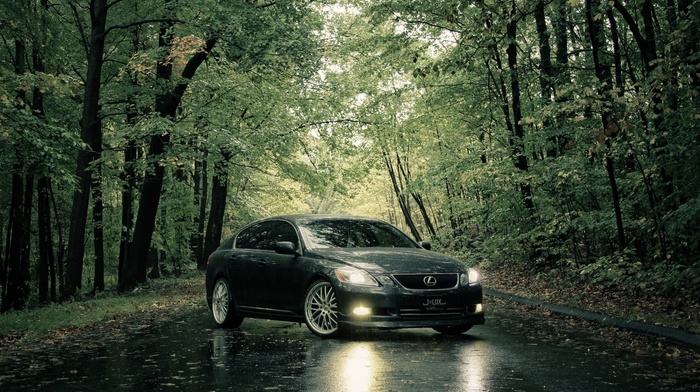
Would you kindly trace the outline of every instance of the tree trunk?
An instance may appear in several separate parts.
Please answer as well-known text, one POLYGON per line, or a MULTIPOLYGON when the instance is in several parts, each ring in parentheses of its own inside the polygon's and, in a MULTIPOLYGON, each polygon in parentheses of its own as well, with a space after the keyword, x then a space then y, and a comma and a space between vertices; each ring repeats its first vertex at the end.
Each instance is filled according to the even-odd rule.
POLYGON ((122 274, 124 265, 126 261, 131 242, 131 235, 134 223, 133 202, 137 179, 137 174, 134 165, 138 157, 138 150, 133 140, 130 140, 124 152, 124 167, 121 176, 123 183, 121 196, 122 204, 120 242, 120 250, 118 268, 118 284, 121 284, 123 278, 122 274))
POLYGON ((206 234, 204 242, 203 259, 206 266, 206 259, 219 245, 221 241, 223 223, 227 198, 228 180, 227 172, 228 166, 228 162, 233 154, 225 153, 223 159, 216 163, 212 183, 211 204, 206 234))
MULTIPOLYGON (((5 280, 3 283, 2 304, 0 311, 5 311, 11 309, 23 309, 28 291, 28 281, 24 281, 22 277, 22 272, 23 268, 22 264, 25 241, 23 237, 25 232, 24 223, 24 209, 25 209, 23 193, 24 189, 24 182, 20 173, 13 173, 12 178, 12 186, 11 205, 8 234, 9 242, 7 247, 8 251, 8 256, 6 260, 6 265, 5 280)), ((15 169, 19 171, 19 165, 15 165, 15 169)))
MULTIPOLYGON (((509 43, 506 50, 510 75, 512 103, 514 138, 510 139, 515 165, 521 172, 528 172, 528 161, 525 154, 524 133, 522 118, 520 90, 517 60, 517 48, 516 44, 517 22, 518 21, 515 14, 517 9, 514 0, 508 16, 510 21, 507 28, 509 43)), ((535 207, 532 198, 531 188, 528 182, 520 182, 520 189, 524 205, 529 211, 535 207)))
MULTIPOLYGON (((431 236, 435 236, 436 232, 433 225, 426 208, 422 197, 420 193, 413 191, 410 193, 416 204, 418 206, 427 228, 431 236)), ((397 152, 396 156, 397 160, 397 167, 402 176, 404 180, 404 183, 408 185, 411 180, 410 177, 410 171, 407 164, 405 166, 402 162, 397 152)))
POLYGON ((539 0, 536 5, 534 15, 538 36, 540 59, 540 88, 544 104, 550 103, 553 96, 553 82, 555 75, 551 60, 551 56, 550 35, 547 26, 545 11, 545 1, 539 0))
MULTIPOLYGON (((612 80, 609 66, 605 65, 600 57, 604 46, 604 42, 602 34, 602 20, 594 18, 593 10, 599 6, 598 0, 586 0, 585 8, 589 37, 591 45, 595 71, 597 77, 600 82, 600 95, 606 100, 610 100, 612 91, 612 80)), ((620 250, 624 249, 627 245, 622 215, 618 188, 615 174, 613 158, 607 153, 605 163, 610 185, 617 226, 617 240, 620 250)), ((614 126, 613 120, 610 116, 607 111, 602 111, 601 116, 604 134, 614 126)), ((610 143, 608 138, 606 143, 609 151, 610 143)))
MULTIPOLYGON (((94 261, 94 283, 93 292, 104 291, 105 287, 104 276, 105 265, 104 250, 103 210, 104 210, 102 195, 102 163, 99 161, 95 164, 96 172, 93 176, 92 188, 93 196, 93 236, 95 260, 94 261)), ((95 153, 101 156, 102 150, 101 145, 95 153)))
MULTIPOLYGON (((545 2, 540 0, 536 3, 534 15, 538 37, 538 43, 540 58, 540 81, 541 101, 544 108, 550 105, 555 94, 554 87, 554 83, 556 76, 556 72, 552 64, 551 55, 550 34, 547 27, 547 23, 545 11, 545 2)), ((553 158, 559 155, 559 139, 556 134, 551 134, 547 137, 549 145, 546 151, 546 155, 553 158)), ((551 128, 552 126, 550 119, 547 115, 543 121, 543 127, 546 132, 552 132, 551 128)))
POLYGON ((99 119, 101 79, 105 42, 106 20, 108 8, 107 0, 90 0, 91 27, 90 46, 88 58, 81 126, 81 139, 88 149, 81 149, 78 155, 76 174, 78 185, 73 195, 69 240, 65 279, 62 296, 67 298, 75 294, 82 286, 83 261, 85 248, 86 225, 88 212, 92 171, 89 166, 98 157, 95 152, 102 143, 102 134, 101 123, 99 119))
MULTIPOLYGON (((8 236, 7 255, 4 268, 2 286, 3 290, 0 305, 0 311, 5 311, 11 309, 23 309, 29 294, 29 226, 31 222, 31 194, 26 196, 25 192, 31 192, 33 178, 25 173, 25 166, 21 161, 21 155, 18 150, 16 154, 16 161, 13 166, 10 214, 8 226, 8 236)), ((14 60, 15 74, 20 75, 26 73, 26 44, 18 39, 15 43, 15 56, 14 60)), ((27 99, 25 90, 17 90, 17 108, 21 110, 25 108, 27 99)))
MULTIPOLYGON (((38 211, 37 222, 39 238, 39 259, 37 271, 38 275, 38 283, 39 303, 45 304, 56 299, 55 292, 55 259, 51 221, 51 204, 52 188, 51 177, 43 176, 37 181, 37 203, 38 211), (52 289, 52 295, 50 295, 50 285, 52 289)), ((35 116, 43 121, 45 119, 44 96, 42 89, 34 87, 32 97, 32 112, 35 116)), ((32 59, 34 71, 42 74, 45 70, 41 53, 36 46, 33 50, 32 59)), ((46 0, 42 0, 42 9, 46 9, 47 5, 46 0)))
POLYGON ((195 200, 199 210, 198 218, 196 222, 197 228, 197 232, 192 234, 191 243, 191 249, 197 263, 197 268, 203 271, 206 267, 208 255, 204 252, 204 231, 206 219, 206 205, 208 198, 207 163, 206 158, 207 154, 205 150, 204 155, 204 159, 195 161, 195 173, 194 177, 195 189, 195 200))
POLYGON ((37 191, 38 213, 39 251, 38 279, 39 285, 39 302, 44 304, 49 302, 49 286, 50 280, 55 285, 55 280, 50 279, 50 271, 53 270, 55 261, 52 237, 50 195, 51 197, 51 179, 48 177, 43 177, 38 180, 37 191))
MULTIPOLYGON (((151 138, 147 159, 153 162, 154 167, 145 176, 139 201, 139 208, 135 225, 132 243, 123 268, 123 279, 118 290, 123 291, 134 289, 137 284, 146 282, 147 258, 155 228, 156 219, 164 177, 164 167, 160 164, 159 160, 170 140, 170 133, 167 129, 162 134, 153 136, 151 138)), ((169 92, 157 98, 156 109, 161 117, 174 119, 183 95, 188 85, 186 81, 194 77, 196 71, 206 58, 217 42, 217 39, 208 39, 202 51, 195 54, 188 62, 181 75, 184 81, 180 83, 169 92)), ((158 68, 158 78, 162 80, 169 80, 172 72, 171 65, 160 62, 158 68)), ((161 46, 167 46, 165 38, 168 30, 165 26, 161 32, 161 46)))
POLYGON ((385 151, 383 151, 383 155, 386 166, 392 182, 394 193, 397 198, 397 200, 406 224, 414 238, 418 241, 421 241, 421 236, 410 213, 410 207, 408 198, 405 193, 400 184, 393 166, 393 163, 385 151))
POLYGON ((64 255, 65 257, 67 247, 64 241, 62 224, 59 218, 55 197, 52 187, 48 187, 50 198, 54 213, 54 218, 58 240, 57 247, 57 256, 54 264, 49 265, 52 284, 51 295, 52 301, 58 300, 56 289, 58 288, 59 293, 63 292, 64 283, 63 279, 64 273, 63 275, 64 255))

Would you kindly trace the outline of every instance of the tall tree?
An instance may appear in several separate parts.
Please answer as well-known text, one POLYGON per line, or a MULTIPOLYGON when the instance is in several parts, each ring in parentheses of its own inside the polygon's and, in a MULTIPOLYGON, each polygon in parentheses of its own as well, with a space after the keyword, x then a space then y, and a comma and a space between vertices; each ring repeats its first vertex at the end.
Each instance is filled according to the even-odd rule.
MULTIPOLYGON (((601 98, 609 104, 612 102, 612 79, 609 65, 602 59, 605 43, 602 19, 598 15, 596 11, 600 3, 596 0, 586 0, 585 7, 586 19, 596 77, 598 78, 601 98)), ((620 249, 626 248, 627 244, 622 214, 619 191, 617 183, 614 160, 611 154, 605 154, 605 165, 608 176, 615 214, 615 219, 617 227, 617 235, 618 245, 620 249)), ((615 133, 618 128, 614 115, 611 110, 607 109, 601 111, 600 115, 602 124, 602 132, 605 145, 609 148, 611 143, 608 135, 615 133)))
MULTIPOLYGON (((152 136, 147 156, 153 163, 153 167, 146 174, 141 191, 138 210, 131 247, 123 267, 123 278, 120 285, 120 290, 124 291, 132 289, 139 283, 143 283, 146 279, 147 259, 155 227, 156 219, 165 170, 158 160, 170 142, 170 130, 163 130, 162 134, 152 136)), ((183 95, 188 86, 188 81, 193 78, 197 70, 205 60, 217 42, 217 37, 212 37, 207 40, 203 48, 191 57, 181 74, 181 81, 172 88, 167 89, 157 98, 156 109, 159 115, 170 121, 174 120, 183 95)), ((164 80, 170 80, 172 73, 172 67, 170 63, 164 60, 158 64, 158 78, 164 80)), ((168 30, 165 26, 161 31, 161 46, 165 48, 169 47, 168 30)))
POLYGON ((76 174, 78 185, 73 194, 70 230, 66 264, 66 271, 63 295, 64 299, 73 295, 82 287, 83 262, 85 251, 85 241, 90 193, 93 171, 90 165, 99 157, 102 141, 102 132, 100 116, 100 93, 102 85, 102 69, 104 61, 107 16, 109 8, 108 0, 90 0, 90 32, 87 65, 87 72, 83 100, 83 110, 80 122, 81 139, 86 146, 78 152, 76 174))
MULTIPOLYGON (((0 311, 11 309, 23 309, 29 295, 29 244, 29 231, 31 220, 31 193, 33 178, 26 164, 21 161, 26 161, 18 147, 14 146, 17 158, 12 171, 12 192, 9 217, 7 254, 4 268, 2 286, 3 290, 0 305, 0 311)), ((26 42, 21 38, 15 39, 14 70, 16 75, 23 75, 26 71, 26 42)), ((27 98, 26 91, 22 89, 17 89, 16 108, 21 111, 25 110, 27 105, 27 98)), ((22 6, 28 8, 26 1, 22 6)))

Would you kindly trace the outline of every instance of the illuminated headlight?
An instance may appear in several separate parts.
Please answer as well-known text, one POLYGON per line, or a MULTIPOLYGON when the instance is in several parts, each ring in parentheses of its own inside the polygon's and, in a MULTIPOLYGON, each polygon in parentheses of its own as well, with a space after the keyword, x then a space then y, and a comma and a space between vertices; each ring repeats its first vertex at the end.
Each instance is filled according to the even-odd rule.
POLYGON ((480 279, 480 275, 479 272, 474 269, 470 268, 469 268, 467 273, 460 276, 460 284, 463 286, 467 286, 467 285, 479 283, 480 279))
POLYGON ((470 267, 468 271, 469 283, 472 284, 480 282, 480 276, 479 272, 474 269, 471 268, 470 267))
POLYGON ((340 281, 343 282, 355 285, 366 286, 378 286, 378 282, 370 275, 366 272, 362 270, 354 268, 340 268, 335 270, 335 274, 340 281))

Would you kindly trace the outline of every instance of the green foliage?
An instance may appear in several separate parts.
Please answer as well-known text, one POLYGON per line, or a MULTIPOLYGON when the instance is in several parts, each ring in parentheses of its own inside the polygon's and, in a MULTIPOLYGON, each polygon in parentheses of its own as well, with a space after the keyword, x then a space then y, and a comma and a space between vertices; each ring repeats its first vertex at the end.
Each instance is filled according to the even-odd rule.
MULTIPOLYGON (((594 72, 586 32, 566 37, 567 63, 558 63, 554 53, 557 37, 556 22, 584 26, 583 3, 548 3, 543 10, 550 21, 548 32, 554 73, 547 75, 542 67, 537 32, 529 14, 536 3, 518 2, 514 19, 501 18, 510 11, 510 3, 482 3, 467 7, 452 1, 425 3, 390 0, 367 4, 368 19, 387 44, 379 44, 374 37, 357 37, 355 58, 367 58, 360 49, 371 46, 374 53, 390 53, 376 62, 391 62, 390 69, 412 75, 398 92, 375 87, 376 100, 366 100, 364 111, 386 118, 394 114, 390 129, 400 130, 402 136, 395 149, 411 155, 412 182, 405 185, 430 200, 432 214, 442 227, 434 241, 474 263, 502 265, 519 264, 541 270, 586 271, 583 275, 598 284, 671 294, 687 285, 697 287, 694 278, 700 252, 700 241, 694 228, 700 216, 697 206, 698 129, 694 103, 698 85, 671 69, 697 69, 697 59, 680 55, 687 45, 673 39, 698 23, 656 26, 656 39, 677 48, 658 54, 660 60, 651 73, 634 44, 626 57, 631 63, 614 87, 620 94, 610 96, 601 93, 603 84, 594 72), (524 155, 529 163, 527 172, 513 166, 512 78, 506 66, 506 26, 513 20, 517 23, 518 80, 522 101, 524 155), (621 225, 616 223, 608 162, 620 193, 621 225), (534 209, 524 208, 521 190, 524 183, 531 189, 534 209), (387 111, 396 96, 402 113, 387 111), (551 96, 543 97, 543 81, 549 78, 551 96), (600 126, 602 112, 617 122, 600 126), (649 104, 654 93, 664 106, 660 108, 649 104), (629 243, 620 245, 618 231, 622 229, 629 243)), ((635 42, 621 15, 611 10, 618 21, 618 32, 631 43, 635 42)), ((388 145, 387 126, 375 135, 365 133, 367 140, 388 145)), ((604 18, 608 4, 602 3, 599 17, 604 18)), ((603 63, 614 64, 612 57, 605 57, 603 63)), ((384 64, 376 72, 384 72, 384 64)))
MULTIPOLYGON (((600 285, 668 293, 697 286, 700 208, 700 129, 697 111, 697 3, 674 22, 666 8, 655 6, 657 54, 647 65, 627 23, 644 23, 635 7, 630 22, 611 7, 624 48, 623 69, 609 82, 602 82, 594 70, 582 1, 545 3, 552 69, 545 69, 533 14, 538 2, 518 1, 511 17, 511 3, 489 1, 471 4, 450 0, 419 2, 405 0, 316 2, 286 0, 273 2, 235 1, 124 0, 111 4, 99 112, 104 132, 102 170, 107 275, 116 277, 122 226, 122 187, 135 181, 134 197, 150 164, 145 158, 149 138, 169 134, 171 143, 156 162, 167 170, 153 246, 161 252, 163 266, 170 271, 185 269, 193 262, 190 240, 209 215, 194 192, 196 174, 209 181, 225 177, 228 188, 223 236, 258 216, 297 212, 337 212, 373 215, 403 226, 405 221, 397 201, 404 200, 422 236, 434 225, 433 242, 473 264, 518 265, 542 271, 562 270, 600 285), (155 110, 156 100, 179 83, 188 83, 175 118, 162 118, 155 110), (191 81, 178 76, 209 38, 217 43, 191 81), (508 23, 516 23, 517 67, 507 68, 508 23), (626 244, 620 244, 610 177, 615 177, 626 244), (514 124, 513 98, 515 81, 520 89, 522 121, 514 124), (387 173, 387 156, 401 174, 396 193, 387 173), (174 67, 171 81, 156 76, 159 61, 174 67), (157 39, 166 19, 170 47, 164 48, 157 39), (139 157, 125 166, 124 150, 134 144, 139 157), (513 165, 521 157, 529 163, 526 171, 513 165), (528 187, 533 208, 526 207, 524 187, 528 187), (124 177, 128 167, 134 168, 136 179, 124 177), (556 43, 567 50, 563 62, 556 43), (522 139, 515 134, 514 127, 522 125, 522 139), (614 123, 602 125, 603 114, 614 123)), ((83 147, 79 134, 89 26, 88 10, 59 0, 48 9, 29 12, 19 4, 0 4, 0 33, 5 50, 0 52, 0 180, 9 185, 14 172, 31 179, 48 174, 54 181, 57 204, 55 241, 67 232, 77 152, 83 147), (24 74, 14 70, 14 40, 25 42, 43 56, 44 72, 28 61, 24 74), (41 117, 27 105, 38 90, 45 97, 41 117)), ((0 189, 1 225, 6 227, 11 188, 0 189)), ((596 18, 607 18, 612 3, 602 2, 596 18)), ((602 64, 615 65, 614 50, 603 53, 602 64)), ((605 31, 604 38, 613 50, 611 31, 605 31)), ((86 260, 95 258, 88 246, 86 260)))
POLYGON ((118 295, 113 290, 63 303, 58 303, 43 307, 8 312, 0 315, 0 338, 12 340, 30 344, 48 336, 57 337, 72 330, 89 327, 99 323, 111 321, 143 312, 167 311, 170 315, 175 307, 185 307, 201 304, 201 288, 203 284, 202 274, 192 272, 180 277, 151 283, 127 295, 118 295))

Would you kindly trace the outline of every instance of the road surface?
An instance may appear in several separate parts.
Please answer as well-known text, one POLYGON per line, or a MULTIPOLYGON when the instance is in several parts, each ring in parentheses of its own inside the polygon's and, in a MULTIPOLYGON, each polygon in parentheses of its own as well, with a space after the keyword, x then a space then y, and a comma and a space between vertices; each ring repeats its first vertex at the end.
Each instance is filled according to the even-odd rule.
POLYGON ((58 350, 38 351, 17 355, 12 361, 0 363, 0 391, 11 391, 309 391, 351 392, 372 391, 627 391, 698 390, 700 382, 691 375, 668 375, 668 369, 678 369, 683 363, 669 362, 668 358, 622 352, 566 321, 542 322, 542 317, 523 311, 516 311, 502 303, 492 303, 487 306, 487 323, 459 336, 444 336, 427 329, 361 332, 349 339, 323 340, 310 333, 304 325, 260 320, 246 319, 239 329, 229 330, 216 328, 205 305, 175 315, 172 322, 154 325, 131 325, 127 333, 64 345, 58 350))

